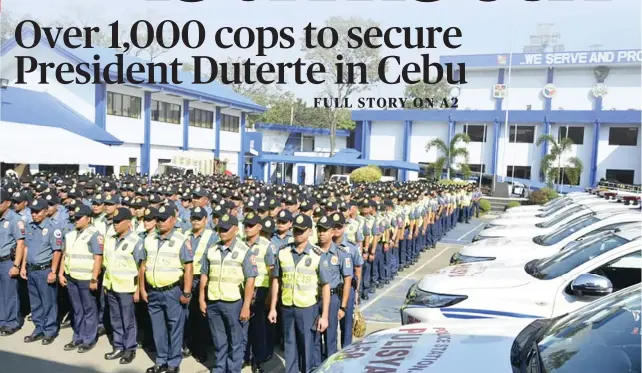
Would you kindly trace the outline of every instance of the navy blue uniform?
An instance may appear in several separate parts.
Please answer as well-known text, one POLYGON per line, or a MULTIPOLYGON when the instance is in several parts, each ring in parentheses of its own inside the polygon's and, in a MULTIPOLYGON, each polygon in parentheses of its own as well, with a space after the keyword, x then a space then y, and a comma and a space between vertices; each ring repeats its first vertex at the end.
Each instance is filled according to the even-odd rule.
POLYGON ((0 216, 0 328, 13 329, 17 329, 21 326, 22 322, 20 315, 20 310, 18 294, 18 277, 10 277, 9 272, 13 265, 13 257, 19 240, 24 240, 25 234, 25 224, 14 211, 8 209, 3 216, 0 216))

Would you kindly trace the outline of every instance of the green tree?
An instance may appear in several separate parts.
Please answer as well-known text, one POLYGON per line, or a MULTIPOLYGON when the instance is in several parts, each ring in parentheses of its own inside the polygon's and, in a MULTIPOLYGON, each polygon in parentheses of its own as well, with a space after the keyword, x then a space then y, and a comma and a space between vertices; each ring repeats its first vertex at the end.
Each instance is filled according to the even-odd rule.
POLYGON ((581 161, 576 157, 569 158, 568 161, 571 165, 570 167, 562 167, 562 163, 564 156, 571 148, 574 143, 571 138, 566 137, 558 141, 550 134, 544 134, 539 137, 536 143, 537 147, 544 143, 549 143, 550 153, 545 155, 540 164, 541 173, 544 177, 547 184, 551 187, 557 182, 562 188, 564 181, 564 174, 566 169, 571 169, 571 176, 567 175, 572 183, 576 183, 579 179, 583 166, 581 161), (571 180, 572 176, 575 180, 571 180))
POLYGON ((411 109, 432 109, 426 106, 422 108, 414 106, 413 101, 416 97, 422 100, 432 99, 435 106, 435 109, 440 107, 444 99, 448 99, 450 94, 449 92, 450 86, 444 79, 443 81, 426 83, 422 81, 416 84, 406 85, 404 92, 404 97, 408 99, 406 103, 405 107, 411 109))
MULTIPOLYGON (((378 69, 380 57, 380 50, 372 48, 349 48, 348 39, 344 37, 351 27, 360 27, 364 30, 371 27, 379 27, 378 23, 370 19, 332 17, 327 20, 323 26, 335 29, 339 36, 339 41, 335 47, 328 49, 319 47, 307 50, 303 40, 303 49, 307 59, 324 65, 326 73, 324 77, 325 83, 322 95, 327 98, 335 98, 341 101, 356 93, 369 89, 371 85, 379 81, 378 69), (348 64, 355 64, 354 77, 355 83, 360 83, 363 78, 370 84, 348 84, 348 64), (338 54, 344 56, 341 61, 344 65, 343 74, 339 76, 336 66, 338 54), (364 66, 363 70, 355 66, 364 66)), ((336 130, 340 121, 340 109, 336 108, 327 109, 328 118, 327 122, 330 129, 331 155, 334 154, 336 138, 336 130)), ((319 27, 312 34, 312 39, 316 46, 319 27)), ((326 46, 330 41, 330 33, 325 33, 326 46)))
POLYGON ((456 133, 453 137, 448 145, 443 139, 436 138, 427 143, 426 148, 426 152, 433 148, 438 148, 436 149, 444 155, 437 158, 433 165, 433 171, 440 179, 443 168, 447 168, 447 178, 450 179, 451 173, 455 172, 453 166, 458 158, 463 158, 463 162, 460 163, 460 169, 464 174, 469 173, 468 178, 470 175, 470 169, 468 165, 468 161, 469 153, 467 147, 470 141, 468 134, 464 133, 456 133), (463 147, 460 147, 460 143, 463 143, 463 147))

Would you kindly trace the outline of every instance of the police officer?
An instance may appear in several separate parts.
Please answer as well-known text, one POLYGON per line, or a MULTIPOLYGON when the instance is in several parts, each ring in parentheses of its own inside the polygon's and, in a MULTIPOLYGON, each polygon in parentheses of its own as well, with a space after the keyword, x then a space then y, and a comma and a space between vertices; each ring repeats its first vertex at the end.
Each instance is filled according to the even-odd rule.
POLYGON ((28 281, 28 287, 33 321, 35 325, 34 331, 23 339, 26 344, 41 340, 43 345, 50 345, 58 335, 57 314, 57 277, 63 244, 62 230, 48 220, 46 216, 47 202, 42 199, 35 199, 30 205, 32 220, 26 227, 25 244, 27 248, 26 260, 28 281))
POLYGON ((177 373, 182 359, 182 352, 185 310, 192 296, 193 263, 193 252, 187 237, 175 230, 176 216, 176 209, 172 206, 161 206, 158 211, 157 217, 158 223, 158 233, 147 236, 144 243, 143 260, 140 267, 139 284, 142 299, 147 302, 153 328, 153 335, 157 353, 154 367, 147 368, 147 373, 158 373, 162 372, 177 373), (146 282, 149 287, 144 287, 146 282))
POLYGON ((65 234, 65 248, 62 261, 65 270, 59 272, 59 284, 67 289, 73 312, 73 325, 74 333, 72 341, 64 346, 65 351, 76 350, 80 353, 88 352, 95 346, 98 332, 98 313, 96 299, 96 294, 98 287, 98 277, 101 271, 103 250, 103 237, 98 230, 90 225, 90 217, 92 213, 89 207, 84 205, 76 207, 74 213, 75 229, 65 234))
POLYGON ((312 220, 308 216, 301 214, 295 220, 293 227, 294 242, 286 245, 278 252, 273 271, 273 277, 271 285, 271 304, 268 318, 270 322, 277 323, 277 312, 276 308, 279 297, 280 282, 282 282, 282 290, 280 298, 283 308, 283 330, 285 341, 285 373, 306 372, 315 367, 315 341, 317 333, 325 331, 328 325, 330 297, 329 273, 321 263, 322 251, 317 247, 310 244, 308 240, 312 226, 312 220), (316 298, 321 295, 322 300, 322 312, 320 316, 316 298))
MULTIPOLYGON (((333 241, 335 221, 332 216, 327 215, 320 218, 317 226, 317 230, 319 246, 323 253, 321 259, 322 266, 328 270, 330 290, 330 303, 329 310, 328 327, 324 332, 317 334, 317 341, 315 351, 315 359, 316 365, 320 365, 323 361, 336 352, 338 347, 338 331, 339 321, 345 317, 350 296, 350 289, 352 286, 352 277, 353 273, 352 264, 352 260, 349 252, 336 246, 333 241)), ((323 304, 320 299, 319 304, 320 309, 318 313, 322 313, 323 304)), ((332 215, 340 222, 339 214, 332 215)))
POLYGON ((249 343, 250 347, 246 351, 246 361, 248 360, 250 349, 252 357, 252 367, 254 372, 263 372, 263 364, 271 358, 273 354, 274 341, 274 332, 272 327, 267 322, 267 315, 268 311, 266 301, 269 293, 270 277, 273 268, 277 250, 276 246, 267 238, 260 236, 260 231, 263 229, 262 222, 259 215, 253 212, 249 212, 245 217, 244 223, 245 235, 245 242, 256 259, 257 267, 257 276, 255 280, 255 293, 251 308, 252 317, 249 323, 249 343))
POLYGON ((284 246, 293 242, 293 238, 291 230, 292 224, 292 217, 291 213, 287 210, 282 210, 277 214, 276 221, 276 231, 272 239, 272 241, 278 249, 284 248, 284 246))
POLYGON ((10 209, 11 203, 11 193, 4 189, 0 189, 0 294, 2 294, 2 299, 0 302, 0 336, 10 336, 20 329, 22 325, 22 321, 20 315, 20 307, 18 295, 18 280, 23 259, 25 247, 24 243, 25 233, 25 224, 15 212, 10 209))
POLYGON ((221 217, 217 229, 221 241, 208 249, 203 257, 201 265, 201 279, 199 297, 200 310, 208 319, 213 339, 216 361, 212 373, 227 373, 240 372, 242 368, 248 322, 251 315, 250 308, 254 293, 254 287, 255 279, 258 274, 256 266, 256 258, 245 243, 237 239, 238 221, 236 217, 226 214, 221 217))
POLYGON ((112 345, 113 351, 104 355, 106 360, 120 359, 120 364, 130 364, 136 356, 137 340, 137 329, 135 313, 135 303, 139 302, 138 280, 139 266, 143 257, 142 250, 143 242, 137 234, 131 230, 132 213, 128 208, 120 207, 115 211, 112 219, 114 232, 105 239, 104 262, 105 268, 103 286, 107 292, 106 298, 109 305, 110 320, 113 331, 112 345))
MULTIPOLYGON (((150 350, 155 350, 154 343, 152 337, 152 325, 146 301, 140 301, 135 304, 136 321, 138 328, 138 343, 139 347, 144 347, 150 350)), ((142 225, 144 226, 144 230, 138 234, 144 244, 146 238, 157 234, 157 219, 158 209, 151 207, 147 207, 144 212, 142 225)), ((141 292, 139 288, 139 299, 143 300, 141 292)), ((144 246, 143 251, 142 255, 144 255, 144 246)))
POLYGON ((208 328, 207 320, 203 317, 199 311, 199 298, 197 295, 200 288, 201 260, 208 248, 214 246, 219 239, 218 235, 210 229, 206 228, 209 216, 206 210, 200 207, 196 207, 187 213, 191 220, 191 229, 187 235, 194 252, 193 266, 195 275, 193 280, 192 289, 193 296, 187 309, 186 324, 184 335, 183 352, 183 357, 187 357, 193 354, 198 361, 205 361, 207 357, 207 353, 205 347, 209 342, 209 338, 206 333, 208 328))

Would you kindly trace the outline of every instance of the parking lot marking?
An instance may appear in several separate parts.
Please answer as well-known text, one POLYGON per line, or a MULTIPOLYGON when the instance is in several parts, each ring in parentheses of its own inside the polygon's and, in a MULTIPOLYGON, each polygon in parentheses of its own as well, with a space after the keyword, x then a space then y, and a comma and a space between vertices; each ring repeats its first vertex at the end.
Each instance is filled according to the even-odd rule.
POLYGON ((361 308, 361 312, 365 310, 375 303, 384 296, 393 290, 405 280, 409 278, 413 275, 418 272, 426 266, 431 263, 446 251, 452 247, 446 247, 439 252, 434 256, 421 265, 412 272, 403 277, 400 278, 398 282, 391 286, 382 293, 376 297, 370 302, 361 308))
POLYGON ((461 240, 472 232, 479 228, 483 223, 481 223, 474 227, 463 235, 457 239, 457 241, 461 241, 461 240))

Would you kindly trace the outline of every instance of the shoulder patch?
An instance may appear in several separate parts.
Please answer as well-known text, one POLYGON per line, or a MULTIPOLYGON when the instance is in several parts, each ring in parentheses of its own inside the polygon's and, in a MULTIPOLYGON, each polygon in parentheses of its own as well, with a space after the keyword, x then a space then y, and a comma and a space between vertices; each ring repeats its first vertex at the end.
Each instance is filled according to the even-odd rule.
POLYGON ((317 255, 321 256, 323 254, 322 250, 318 247, 314 246, 313 249, 313 250, 317 255))
POLYGON ((45 227, 42 232, 42 235, 45 236, 47 235, 48 231, 47 227, 46 229, 45 227))
POLYGON ((250 261, 252 265, 256 265, 256 259, 255 255, 251 255, 250 257, 250 261))
POLYGON ((193 256, 194 255, 192 245, 190 240, 189 239, 185 241, 185 245, 190 254, 191 255, 193 256))
POLYGON ((352 262, 351 258, 347 257, 349 258, 345 258, 345 267, 347 268, 351 268, 352 264, 352 262))

